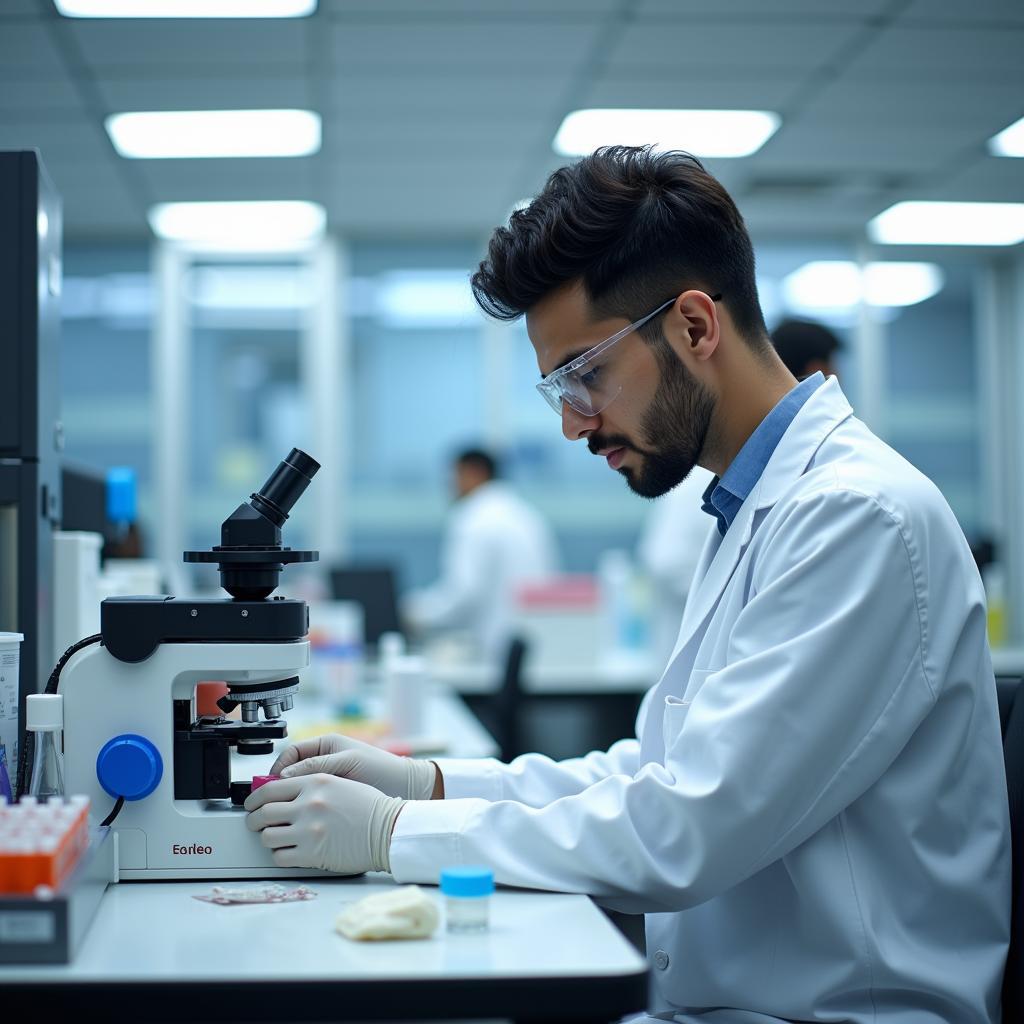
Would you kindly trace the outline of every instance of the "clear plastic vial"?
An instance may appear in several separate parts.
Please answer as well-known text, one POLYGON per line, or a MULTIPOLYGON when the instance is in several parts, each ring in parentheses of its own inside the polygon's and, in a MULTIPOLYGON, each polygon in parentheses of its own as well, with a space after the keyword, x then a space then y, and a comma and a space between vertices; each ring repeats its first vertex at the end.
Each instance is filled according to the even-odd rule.
POLYGON ((26 712, 26 728, 35 734, 35 749, 29 789, 29 794, 36 797, 64 796, 63 758, 61 741, 63 721, 62 695, 56 694, 34 694, 27 697, 26 712))
POLYGON ((445 897, 446 921, 447 931, 455 933, 466 933, 481 932, 488 929, 490 896, 494 889, 493 872, 488 868, 480 866, 460 866, 442 870, 440 878, 440 890, 445 897))

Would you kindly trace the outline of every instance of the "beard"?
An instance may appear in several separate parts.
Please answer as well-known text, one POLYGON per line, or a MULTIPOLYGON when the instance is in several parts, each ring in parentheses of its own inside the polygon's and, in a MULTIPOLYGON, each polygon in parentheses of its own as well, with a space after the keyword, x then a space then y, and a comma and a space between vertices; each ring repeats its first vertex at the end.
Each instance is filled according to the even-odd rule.
POLYGON ((640 454, 643 460, 637 469, 624 467, 620 469, 630 489, 640 497, 655 498, 668 492, 684 480, 694 468, 704 448, 715 404, 714 396, 685 367, 672 351, 657 351, 662 371, 662 377, 655 395, 641 422, 641 436, 646 447, 641 447, 622 435, 610 437, 591 436, 587 443, 592 453, 614 446, 621 446, 640 454))

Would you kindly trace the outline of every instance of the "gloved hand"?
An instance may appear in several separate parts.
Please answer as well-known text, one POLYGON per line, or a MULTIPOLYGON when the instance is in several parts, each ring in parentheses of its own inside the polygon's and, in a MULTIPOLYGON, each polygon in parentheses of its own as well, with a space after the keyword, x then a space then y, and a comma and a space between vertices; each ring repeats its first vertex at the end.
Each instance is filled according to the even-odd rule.
POLYGON ((274 864, 280 867, 304 867, 353 874, 369 870, 390 871, 389 846, 395 821, 406 800, 388 796, 362 783, 323 774, 316 774, 270 782, 251 793, 245 802, 247 828, 259 832, 262 844, 273 851, 274 864))
POLYGON ((353 780, 370 785, 388 795, 405 799, 428 800, 432 798, 438 770, 432 762, 394 755, 365 743, 336 734, 331 734, 300 742, 284 750, 274 763, 269 773, 287 778, 323 773, 353 780))

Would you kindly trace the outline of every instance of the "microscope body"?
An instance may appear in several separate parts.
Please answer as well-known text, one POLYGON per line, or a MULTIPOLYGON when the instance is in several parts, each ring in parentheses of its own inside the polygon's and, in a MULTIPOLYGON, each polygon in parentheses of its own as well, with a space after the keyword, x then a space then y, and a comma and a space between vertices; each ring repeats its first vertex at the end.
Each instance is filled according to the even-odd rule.
MULTIPOLYGON (((66 666, 60 689, 64 696, 66 785, 69 792, 86 794, 101 817, 115 804, 114 790, 130 787, 133 799, 127 799, 112 825, 117 834, 121 879, 265 878, 319 873, 277 868, 258 835, 245 827, 245 809, 230 800, 231 768, 241 777, 256 759, 236 754, 238 736, 202 735, 219 726, 195 714, 196 683, 212 680, 274 692, 309 664, 309 645, 304 632, 294 640, 161 641, 142 662, 123 662, 104 644, 81 649, 66 666)), ((243 742, 271 744, 288 732, 282 718, 250 723, 224 718, 221 728, 241 734, 243 742)), ((202 615, 214 602, 167 601, 169 609, 202 615)), ((305 603, 291 600, 289 610, 305 617, 305 603)), ((119 600, 157 603, 158 597, 119 600)))
POLYGON ((101 643, 82 646, 50 678, 63 696, 65 781, 68 793, 87 794, 99 815, 114 811, 111 824, 117 835, 121 878, 258 878, 310 875, 320 872, 278 868, 257 834, 246 829, 243 802, 253 775, 269 765, 256 757, 272 754, 274 741, 288 735, 283 714, 292 707, 300 670, 309 665, 308 610, 305 602, 272 595, 285 565, 318 560, 318 553, 283 547, 280 529, 320 465, 304 452, 293 448, 260 490, 243 503, 222 524, 221 544, 207 551, 184 552, 185 562, 216 564, 228 598, 178 599, 164 596, 109 598, 101 603, 101 643), (217 702, 224 715, 197 715, 196 688, 200 682, 224 682, 229 692, 217 702), (240 707, 240 717, 227 717, 240 707))

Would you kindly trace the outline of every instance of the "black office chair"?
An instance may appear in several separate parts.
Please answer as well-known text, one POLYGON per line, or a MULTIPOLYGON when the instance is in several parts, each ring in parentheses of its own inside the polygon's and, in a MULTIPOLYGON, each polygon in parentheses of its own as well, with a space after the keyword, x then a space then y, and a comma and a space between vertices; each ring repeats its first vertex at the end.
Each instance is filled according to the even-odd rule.
POLYGON ((494 710, 494 733, 501 749, 501 757, 506 763, 523 752, 522 742, 522 713, 523 695, 521 681, 528 645, 523 638, 516 636, 509 643, 501 685, 494 697, 492 706, 494 710))
POLYGON ((1003 1019, 1006 1023, 1024 1020, 1024 684, 1020 677, 998 677, 996 682, 1003 736, 1003 747, 1008 789, 1011 832, 1012 864, 1012 889, 1011 934, 1003 987, 1003 1019))

